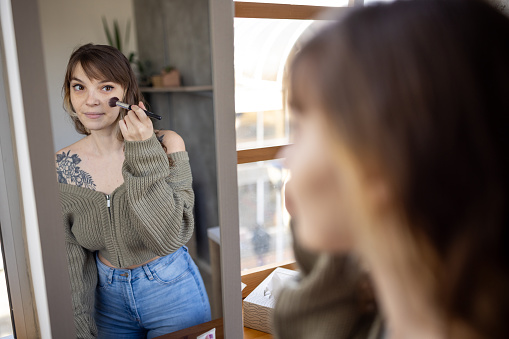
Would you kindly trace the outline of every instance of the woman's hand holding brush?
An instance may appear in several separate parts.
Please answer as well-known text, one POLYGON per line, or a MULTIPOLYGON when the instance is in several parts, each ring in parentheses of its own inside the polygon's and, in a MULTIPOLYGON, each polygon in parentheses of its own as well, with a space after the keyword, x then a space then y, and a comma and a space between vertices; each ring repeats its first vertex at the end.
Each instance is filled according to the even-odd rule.
MULTIPOLYGON (((119 101, 118 97, 112 97, 109 101, 109 106, 112 107, 118 106, 127 110, 131 110, 131 105, 123 102, 119 101)), ((143 109, 146 115, 152 118, 160 120, 162 119, 162 117, 156 114, 145 109, 143 109)))
POLYGON ((124 119, 119 121, 119 126, 122 134, 125 140, 130 141, 141 141, 149 139, 154 133, 153 126, 152 122, 145 112, 145 105, 141 102, 137 105, 130 105, 130 109, 124 118, 124 119))

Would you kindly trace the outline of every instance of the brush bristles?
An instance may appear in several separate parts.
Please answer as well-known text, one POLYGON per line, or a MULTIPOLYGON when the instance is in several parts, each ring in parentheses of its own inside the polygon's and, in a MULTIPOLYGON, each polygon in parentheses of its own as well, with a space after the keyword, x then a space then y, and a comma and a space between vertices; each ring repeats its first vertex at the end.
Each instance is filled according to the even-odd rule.
POLYGON ((115 107, 117 102, 120 100, 116 97, 112 97, 109 101, 109 106, 111 107, 115 107))

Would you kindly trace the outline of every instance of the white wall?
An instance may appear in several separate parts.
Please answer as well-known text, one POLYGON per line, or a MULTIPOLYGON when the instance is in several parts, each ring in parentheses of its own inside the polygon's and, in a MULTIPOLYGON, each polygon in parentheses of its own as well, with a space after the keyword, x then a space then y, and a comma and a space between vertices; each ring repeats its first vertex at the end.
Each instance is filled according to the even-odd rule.
POLYGON ((107 44, 102 22, 102 16, 106 17, 111 26, 114 18, 118 20, 123 36, 127 19, 131 20, 130 44, 125 51, 136 51, 137 48, 132 0, 79 0, 38 0, 42 32, 41 32, 43 44, 46 71, 47 77, 55 151, 71 144, 83 137, 75 131, 74 127, 63 107, 62 85, 68 60, 73 50, 78 46, 86 43, 107 44))

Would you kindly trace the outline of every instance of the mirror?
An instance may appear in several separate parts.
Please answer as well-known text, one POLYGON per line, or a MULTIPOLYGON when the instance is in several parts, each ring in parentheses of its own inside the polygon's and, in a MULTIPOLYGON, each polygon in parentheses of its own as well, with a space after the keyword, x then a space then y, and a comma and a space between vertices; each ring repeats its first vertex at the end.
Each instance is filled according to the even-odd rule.
POLYGON ((217 283, 221 273, 218 268, 210 264, 219 251, 218 237, 208 237, 219 224, 217 195, 215 135, 214 128, 214 107, 212 85, 211 49, 208 0, 128 0, 73 2, 65 0, 39 0, 39 14, 52 124, 55 151, 67 146, 84 137, 75 132, 73 125, 62 107, 62 85, 68 59, 74 48, 85 43, 108 44, 103 25, 103 17, 112 31, 114 19, 118 22, 125 55, 134 52, 139 63, 135 67, 145 86, 143 90, 146 101, 150 104, 150 110, 162 116, 162 120, 154 125, 158 129, 170 129, 176 131, 185 141, 193 176, 193 188, 195 195, 195 227, 194 236, 188 244, 190 254, 199 268, 205 284, 211 305, 212 319, 222 317, 221 285, 217 283), (177 67, 182 77, 182 88, 178 90, 148 87, 148 77, 159 73, 167 66, 177 67))

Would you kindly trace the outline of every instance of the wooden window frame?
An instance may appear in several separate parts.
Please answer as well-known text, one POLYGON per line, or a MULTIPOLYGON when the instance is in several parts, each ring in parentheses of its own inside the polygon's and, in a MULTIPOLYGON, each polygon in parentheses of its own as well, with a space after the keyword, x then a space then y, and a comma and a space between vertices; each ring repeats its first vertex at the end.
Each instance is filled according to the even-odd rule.
MULTIPOLYGON (((332 12, 336 13, 354 6, 363 5, 364 0, 349 0, 347 7, 334 7, 322 6, 302 5, 284 4, 272 3, 244 2, 234 1, 234 18, 281 19, 304 20, 325 20, 328 18, 323 13, 332 12)), ((237 164, 242 164, 263 161, 274 160, 281 157, 280 149, 289 144, 283 144, 285 145, 237 150, 237 164)))
POLYGON ((258 148, 242 150, 237 151, 237 164, 242 164, 255 162, 272 160, 276 159, 281 158, 280 150, 287 145, 281 145, 279 146, 275 146, 258 148))
POLYGON ((299 20, 313 20, 319 17, 319 14, 336 7, 315 6, 307 5, 274 4, 251 2, 235 2, 235 17, 240 18, 288 19, 299 20))

